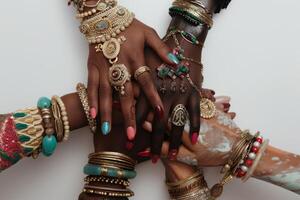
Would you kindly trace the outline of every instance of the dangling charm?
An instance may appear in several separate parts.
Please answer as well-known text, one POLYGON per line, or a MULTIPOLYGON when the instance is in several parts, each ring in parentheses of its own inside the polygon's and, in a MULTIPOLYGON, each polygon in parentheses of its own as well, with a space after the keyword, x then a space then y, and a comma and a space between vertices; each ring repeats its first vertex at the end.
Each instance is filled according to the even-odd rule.
POLYGON ((119 91, 121 95, 125 95, 125 86, 126 82, 130 81, 131 80, 131 76, 128 71, 127 67, 123 64, 114 64, 109 70, 109 80, 111 84, 115 89, 115 90, 119 91))
POLYGON ((216 108, 215 104, 211 100, 206 98, 202 98, 200 101, 200 107, 201 113, 201 117, 205 119, 210 119, 214 117, 216 113, 216 108))

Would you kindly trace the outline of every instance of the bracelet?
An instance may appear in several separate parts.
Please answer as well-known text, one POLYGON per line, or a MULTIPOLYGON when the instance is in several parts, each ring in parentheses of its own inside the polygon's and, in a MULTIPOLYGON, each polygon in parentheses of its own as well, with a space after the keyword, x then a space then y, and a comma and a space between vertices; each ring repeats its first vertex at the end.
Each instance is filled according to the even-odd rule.
POLYGON ((123 191, 121 190, 113 190, 112 188, 100 187, 85 186, 83 192, 91 194, 95 194, 108 197, 130 197, 134 196, 134 194, 131 190, 127 189, 123 191))
POLYGON ((37 107, 40 109, 42 117, 44 124, 45 130, 45 134, 42 141, 42 151, 43 155, 47 156, 47 157, 51 156, 54 152, 57 146, 57 140, 55 136, 54 135, 55 131, 52 122, 52 117, 50 107, 51 109, 51 100, 46 97, 42 97, 38 100, 37 107))
POLYGON ((117 1, 115 0, 107 0, 104 2, 103 0, 99 0, 96 4, 92 5, 91 5, 84 3, 84 7, 91 8, 92 8, 91 10, 83 12, 80 13, 80 11, 76 16, 76 18, 83 18, 91 16, 97 13, 102 13, 108 11, 110 9, 111 9, 117 5, 117 1))
POLYGON ((108 184, 107 183, 111 184, 124 186, 126 187, 130 186, 130 182, 126 180, 115 178, 100 176, 88 176, 83 180, 88 183, 93 182, 100 182, 104 183, 108 184))
POLYGON ((259 132, 252 136, 248 130, 245 131, 242 131, 241 135, 241 139, 242 140, 238 141, 229 158, 226 165, 222 169, 221 173, 224 173, 224 175, 220 182, 212 187, 210 192, 212 197, 216 198, 220 197, 223 191, 223 186, 227 183, 231 181, 234 177, 244 179, 244 180, 249 178, 255 169, 257 164, 259 161, 262 154, 267 146, 265 142, 263 146, 260 145, 263 143, 263 138, 259 136, 259 132), (256 154, 262 150, 260 155, 258 158, 256 154), (255 165, 253 165, 256 158, 257 158, 255 165), (248 168, 252 166, 251 170, 248 168), (260 149, 261 146, 264 149, 260 149), (248 175, 248 171, 250 172, 248 175))
POLYGON ((50 102, 52 103, 52 113, 54 118, 54 122, 56 134, 57 140, 58 142, 62 142, 63 141, 64 133, 64 127, 61 114, 60 111, 60 109, 58 103, 55 101, 50 102))
POLYGON ((89 126, 92 132, 94 133, 96 132, 97 126, 96 120, 91 117, 90 110, 89 101, 88 97, 87 90, 84 84, 80 83, 78 83, 76 89, 85 113, 86 117, 88 121, 89 126))
POLYGON ((58 104, 60 111, 62 121, 64 128, 64 135, 63 139, 64 141, 68 140, 70 133, 70 129, 68 116, 65 105, 62 100, 59 96, 53 96, 52 98, 52 102, 56 102, 58 104))

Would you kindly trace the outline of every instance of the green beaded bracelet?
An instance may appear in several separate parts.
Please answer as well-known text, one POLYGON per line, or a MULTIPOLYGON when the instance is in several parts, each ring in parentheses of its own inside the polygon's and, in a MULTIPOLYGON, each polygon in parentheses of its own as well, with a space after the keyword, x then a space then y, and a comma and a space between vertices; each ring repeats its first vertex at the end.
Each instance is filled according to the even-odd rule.
POLYGON ((181 8, 177 7, 172 7, 169 9, 169 13, 173 18, 176 15, 178 15, 182 17, 187 21, 196 26, 205 24, 197 17, 190 13, 186 11, 181 8))
POLYGON ((97 165, 87 164, 84 168, 84 174, 88 175, 97 176, 103 176, 116 178, 120 178, 131 179, 135 178, 137 174, 136 171, 125 170, 121 170, 112 168, 102 167, 97 165))

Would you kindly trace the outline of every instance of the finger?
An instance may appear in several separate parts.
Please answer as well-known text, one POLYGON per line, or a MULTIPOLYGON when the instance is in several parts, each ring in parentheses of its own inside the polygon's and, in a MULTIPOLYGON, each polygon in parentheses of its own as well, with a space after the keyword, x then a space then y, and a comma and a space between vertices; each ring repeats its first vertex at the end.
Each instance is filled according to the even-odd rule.
POLYGON ((188 118, 187 114, 188 115, 187 111, 183 105, 184 104, 175 104, 172 110, 171 119, 172 127, 170 136, 169 140, 170 144, 169 149, 169 153, 168 158, 169 156, 169 160, 176 160, 178 153, 179 146, 181 145, 183 131, 185 126, 186 120, 188 118))
MULTIPOLYGON (((141 86, 144 93, 147 97, 150 103, 157 114, 157 115, 161 120, 164 116, 164 113, 163 104, 155 86, 149 70, 151 70, 149 68, 142 64, 138 65, 134 65, 137 66, 135 72, 135 78, 139 83, 141 86)), ((137 62, 140 63, 145 63, 143 62, 137 62)))
POLYGON ((141 94, 137 101, 136 106, 136 119, 138 124, 140 124, 144 122, 147 116, 150 109, 150 106, 149 106, 146 98, 144 94, 142 92, 141 94))
POLYGON ((143 126, 144 129, 149 132, 152 132, 152 125, 154 118, 154 113, 152 112, 150 112, 147 117, 142 126, 143 126))
POLYGON ((159 160, 161 152, 162 145, 164 140, 164 136, 165 130, 164 120, 160 120, 159 118, 155 116, 155 117, 152 128, 151 141, 151 155, 152 163, 155 164, 159 160))
POLYGON ((104 62, 102 67, 101 68, 100 75, 101 73, 102 77, 99 81, 99 107, 101 126, 101 130, 103 135, 107 135, 110 133, 111 129, 111 123, 112 103, 112 89, 110 83, 108 79, 109 75, 108 74, 109 64, 106 62, 104 62))
POLYGON ((89 66, 88 73, 88 87, 87 85, 89 103, 90 107, 90 114, 93 119, 95 119, 97 115, 98 109, 98 98, 99 80, 99 72, 96 66, 89 66))
POLYGON ((134 140, 136 133, 136 126, 135 107, 134 100, 133 87, 131 82, 127 82, 126 84, 125 82, 124 94, 120 94, 120 98, 121 108, 123 115, 125 128, 128 140, 132 141, 133 140, 134 140))
POLYGON ((179 64, 179 61, 177 57, 172 53, 171 52, 170 48, 161 40, 159 36, 154 29, 149 28, 146 32, 145 34, 146 40, 147 45, 151 47, 159 56, 166 64, 174 65, 179 64))
POLYGON ((190 116, 190 136, 191 142, 192 144, 196 144, 198 140, 200 128, 200 124, 201 122, 200 117, 201 113, 200 106, 200 96, 197 92, 193 92, 189 100, 189 104, 188 109, 190 116))

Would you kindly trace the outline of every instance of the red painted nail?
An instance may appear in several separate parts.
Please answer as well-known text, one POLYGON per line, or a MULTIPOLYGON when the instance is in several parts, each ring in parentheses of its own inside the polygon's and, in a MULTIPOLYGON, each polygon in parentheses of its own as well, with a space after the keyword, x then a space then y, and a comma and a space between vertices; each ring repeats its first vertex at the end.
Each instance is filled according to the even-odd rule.
POLYGON ((232 106, 228 103, 225 103, 223 104, 224 108, 225 109, 231 108, 229 107, 232 106))
POLYGON ((95 108, 93 106, 90 110, 91 117, 94 119, 96 118, 97 114, 97 112, 95 108))
POLYGON ((194 146, 198 141, 199 134, 200 133, 194 132, 191 137, 191 141, 194 146))
POLYGON ((140 157, 148 158, 151 157, 151 154, 149 150, 145 150, 147 151, 139 152, 137 155, 140 157))
POLYGON ((126 148, 127 150, 131 150, 133 148, 134 144, 133 143, 128 141, 126 144, 126 148))
POLYGON ((177 149, 172 149, 174 150, 170 150, 168 157, 170 161, 171 159, 173 161, 177 159, 178 150, 177 149))
POLYGON ((130 141, 134 140, 136 133, 135 129, 131 126, 127 128, 127 136, 130 141))
POLYGON ((160 158, 160 156, 158 155, 152 155, 151 157, 153 165, 154 164, 156 164, 160 158))
POLYGON ((164 115, 164 112, 162 108, 160 107, 162 106, 156 106, 155 111, 157 116, 161 119, 163 119, 164 115))

